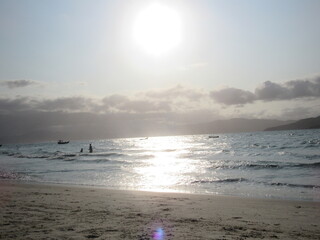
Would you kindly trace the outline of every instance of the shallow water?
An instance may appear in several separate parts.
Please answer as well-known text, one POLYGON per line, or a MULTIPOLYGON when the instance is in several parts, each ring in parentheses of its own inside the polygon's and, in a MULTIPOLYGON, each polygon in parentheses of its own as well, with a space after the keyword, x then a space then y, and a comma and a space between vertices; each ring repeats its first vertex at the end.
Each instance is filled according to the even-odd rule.
POLYGON ((55 142, 31 144, 3 145, 0 149, 0 180, 12 179, 45 183, 58 183, 99 186, 109 188, 122 189, 181 192, 231 195, 252 197, 320 201, 320 129, 316 130, 307 130, 226 134, 220 134, 218 138, 210 138, 206 135, 136 138, 95 140, 87 141, 73 141, 65 145, 59 145, 55 142), (88 152, 89 143, 93 144, 94 150, 93 154, 88 152), (81 154, 80 148, 85 149, 81 154))

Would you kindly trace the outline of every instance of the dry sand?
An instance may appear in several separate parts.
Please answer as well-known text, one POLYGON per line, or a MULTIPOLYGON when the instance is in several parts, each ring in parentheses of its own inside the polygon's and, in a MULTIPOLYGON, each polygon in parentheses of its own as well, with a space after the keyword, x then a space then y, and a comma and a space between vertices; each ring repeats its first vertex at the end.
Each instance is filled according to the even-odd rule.
POLYGON ((277 239, 320 239, 320 202, 313 202, 267 200, 220 196, 128 191, 109 190, 83 187, 24 184, 0 181, 0 239, 138 239, 277 239), (160 228, 164 231, 161 238, 161 231, 155 232, 160 228))

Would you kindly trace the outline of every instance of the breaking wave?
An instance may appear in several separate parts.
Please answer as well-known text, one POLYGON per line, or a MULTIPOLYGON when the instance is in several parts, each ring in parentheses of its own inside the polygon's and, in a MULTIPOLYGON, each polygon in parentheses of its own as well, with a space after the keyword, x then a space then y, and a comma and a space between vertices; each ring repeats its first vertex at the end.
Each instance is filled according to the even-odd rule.
POLYGON ((298 163, 284 164, 258 164, 246 163, 231 165, 214 165, 209 168, 216 169, 257 169, 255 170, 262 169, 274 169, 293 168, 320 168, 320 162, 316 162, 314 163, 298 163))
POLYGON ((243 182, 248 181, 248 179, 242 178, 225 178, 227 179, 223 179, 209 180, 198 180, 191 182, 191 184, 195 184, 200 183, 200 184, 215 183, 226 183, 243 182))
POLYGON ((281 182, 271 182, 257 181, 251 180, 244 178, 228 178, 224 179, 206 180, 200 180, 192 181, 191 184, 208 184, 227 183, 232 183, 249 182, 258 184, 262 184, 272 186, 279 186, 295 188, 310 188, 314 189, 316 188, 320 188, 320 185, 304 184, 283 183, 281 182))

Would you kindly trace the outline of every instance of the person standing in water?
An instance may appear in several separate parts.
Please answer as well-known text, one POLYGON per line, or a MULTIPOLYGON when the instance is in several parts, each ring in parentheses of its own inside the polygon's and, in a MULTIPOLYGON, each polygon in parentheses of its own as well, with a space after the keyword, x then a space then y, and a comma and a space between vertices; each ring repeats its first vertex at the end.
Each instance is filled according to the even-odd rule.
POLYGON ((89 152, 92 153, 93 151, 92 144, 90 144, 89 147, 89 152))

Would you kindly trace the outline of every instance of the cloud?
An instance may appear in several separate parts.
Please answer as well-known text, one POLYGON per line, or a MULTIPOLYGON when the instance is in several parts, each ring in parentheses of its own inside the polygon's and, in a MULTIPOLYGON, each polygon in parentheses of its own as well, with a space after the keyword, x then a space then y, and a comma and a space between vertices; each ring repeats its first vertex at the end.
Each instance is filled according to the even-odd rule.
POLYGON ((94 101, 97 101, 94 99, 82 97, 69 97, 53 99, 39 99, 28 97, 18 97, 14 99, 6 98, 0 98, 0 112, 5 113, 11 113, 30 110, 35 111, 40 111, 45 112, 43 111, 52 112, 60 111, 71 112, 88 112, 93 111, 97 108, 98 104, 94 101))
POLYGON ((102 101, 107 108, 116 108, 124 104, 125 104, 130 101, 127 96, 122 95, 118 94, 116 94, 103 98, 103 100, 102 101))
POLYGON ((215 119, 227 116, 233 117, 246 116, 251 117, 259 115, 257 111, 263 111, 259 114, 276 114, 278 110, 279 115, 284 114, 286 118, 291 118, 298 114, 303 116, 313 116, 319 112, 316 97, 319 97, 319 78, 311 79, 290 81, 280 84, 269 82, 262 85, 254 92, 233 88, 227 88, 210 92, 178 85, 167 89, 146 91, 135 95, 128 95, 116 94, 100 98, 80 96, 45 99, 32 97, 0 98, 0 140, 13 142, 20 141, 40 141, 64 138, 73 139, 140 136, 170 134, 181 134, 179 128, 185 124, 192 124, 209 122, 215 119), (269 112, 264 113, 266 104, 275 105, 270 101, 279 100, 299 99, 311 96, 314 101, 309 101, 308 105, 300 101, 295 101, 298 105, 289 109, 285 109, 288 105, 274 109, 269 112), (247 108, 215 108, 210 98, 218 103, 225 105, 237 106, 261 100, 259 110, 252 105, 247 108))
POLYGON ((118 95, 114 95, 107 97, 106 97, 101 101, 104 103, 105 109, 113 110, 118 111, 134 113, 160 112, 164 112, 171 111, 171 109, 170 105, 168 101, 153 101, 142 99, 130 99, 126 96, 120 95, 116 94, 118 95))
POLYGON ((54 112, 60 111, 67 112, 88 112, 100 114, 105 113, 115 113, 119 112, 126 113, 150 113, 171 112, 176 103, 169 101, 166 99, 150 99, 143 96, 137 97, 138 96, 133 97, 117 94, 116 94, 100 99, 96 99, 96 98, 80 96, 68 97, 63 97, 52 99, 43 99, 27 97, 18 97, 14 99, 6 98, 0 98, 0 112, 14 112, 26 110, 54 112))
POLYGON ((215 91, 211 91, 210 96, 213 99, 217 102, 226 105, 240 105, 244 104, 251 103, 255 100, 256 100, 256 96, 252 93, 248 91, 243 90, 234 88, 226 88, 221 90, 215 91))
POLYGON ((19 97, 15 99, 1 98, 0 99, 0 112, 2 113, 6 113, 20 111, 32 109, 33 107, 34 102, 29 98, 27 97, 19 97))
POLYGON ((194 110, 207 109, 213 108, 210 99, 219 104, 226 106, 242 106, 259 100, 266 102, 285 100, 292 100, 305 98, 311 100, 320 97, 320 76, 312 79, 301 79, 289 81, 281 84, 269 81, 265 82, 256 88, 254 92, 235 88, 227 88, 219 90, 214 90, 210 92, 205 90, 178 85, 165 89, 144 91, 133 95, 128 95, 114 94, 101 99, 81 96, 67 97, 63 97, 52 99, 43 99, 28 97, 19 97, 8 99, 0 98, 0 112, 20 111, 31 109, 37 111, 54 111, 77 112, 108 113, 114 113, 118 112, 129 113, 145 113, 176 112, 189 112, 194 110))
POLYGON ((133 113, 125 112, 121 112, 95 113, 91 112, 39 111, 28 109, 30 110, 12 112, 5 114, 0 113, 0 139, 1 143, 16 142, 45 141, 60 139, 97 139, 102 138, 144 136, 176 134, 181 134, 179 126, 185 123, 206 122, 209 118, 210 111, 181 113, 175 112, 146 112, 142 113, 138 112, 133 113))
POLYGON ((125 111, 128 112, 142 112, 140 113, 149 112, 167 112, 171 111, 171 108, 169 103, 165 101, 155 102, 144 100, 134 100, 126 103, 121 106, 120 105, 120 109, 125 111))
POLYGON ((151 90, 143 92, 139 94, 151 99, 161 99, 174 100, 178 98, 181 98, 186 99, 192 101, 198 101, 208 95, 202 91, 198 89, 190 88, 180 85, 175 85, 177 86, 168 89, 156 90, 151 90))
POLYGON ((290 89, 292 98, 309 97, 320 97, 320 76, 317 77, 311 80, 298 80, 290 81, 286 83, 286 86, 290 89))
POLYGON ((117 94, 106 97, 102 100, 104 105, 104 109, 107 109, 117 111, 136 113, 159 112, 169 112, 174 109, 179 111, 179 109, 183 107, 179 103, 178 99, 182 99, 187 105, 193 102, 197 102, 206 95, 199 90, 191 89, 178 85, 172 88, 159 90, 152 90, 141 92, 130 98, 126 96, 117 94))
POLYGON ((68 139, 86 139, 95 138, 118 137, 176 134, 181 134, 178 127, 182 124, 189 123, 205 122, 212 119, 216 114, 213 109, 205 110, 200 103, 194 102, 198 109, 188 107, 191 101, 187 100, 197 98, 197 91, 180 86, 176 87, 157 92, 158 96, 153 96, 147 97, 146 94, 134 95, 128 95, 114 94, 100 99, 82 96, 51 98, 53 99, 44 99, 32 97, 0 98, 0 140, 3 142, 15 142, 42 141, 65 138, 68 139), (175 101, 174 94, 180 95, 179 101, 175 101), (184 109, 180 106, 181 101, 185 103, 184 109))
POLYGON ((39 83, 35 81, 27 80, 7 80, 2 82, 3 84, 4 85, 11 89, 17 88, 21 88, 26 87, 32 85, 38 85, 39 83))
POLYGON ((82 97, 63 97, 65 98, 60 98, 49 100, 47 100, 37 101, 36 108, 37 110, 54 111, 68 111, 72 112, 83 111, 89 111, 95 108, 96 108, 97 104, 95 103, 93 99, 82 97))
POLYGON ((283 84, 279 84, 275 83, 269 81, 265 82, 255 90, 255 92, 257 99, 266 101, 283 100, 289 100, 308 97, 320 97, 320 76, 312 79, 296 80, 288 81, 283 84))
POLYGON ((271 101, 276 100, 283 100, 290 99, 290 90, 284 86, 282 86, 279 84, 268 81, 265 82, 255 90, 255 94, 259 100, 271 101))
POLYGON ((233 88, 226 88, 221 90, 211 91, 210 97, 218 103, 226 105, 241 105, 254 102, 258 100, 267 101, 292 100, 303 98, 315 98, 320 97, 320 76, 310 79, 301 79, 288 81, 282 84, 276 83, 269 81, 263 83, 255 89, 254 93, 249 91, 233 88))

